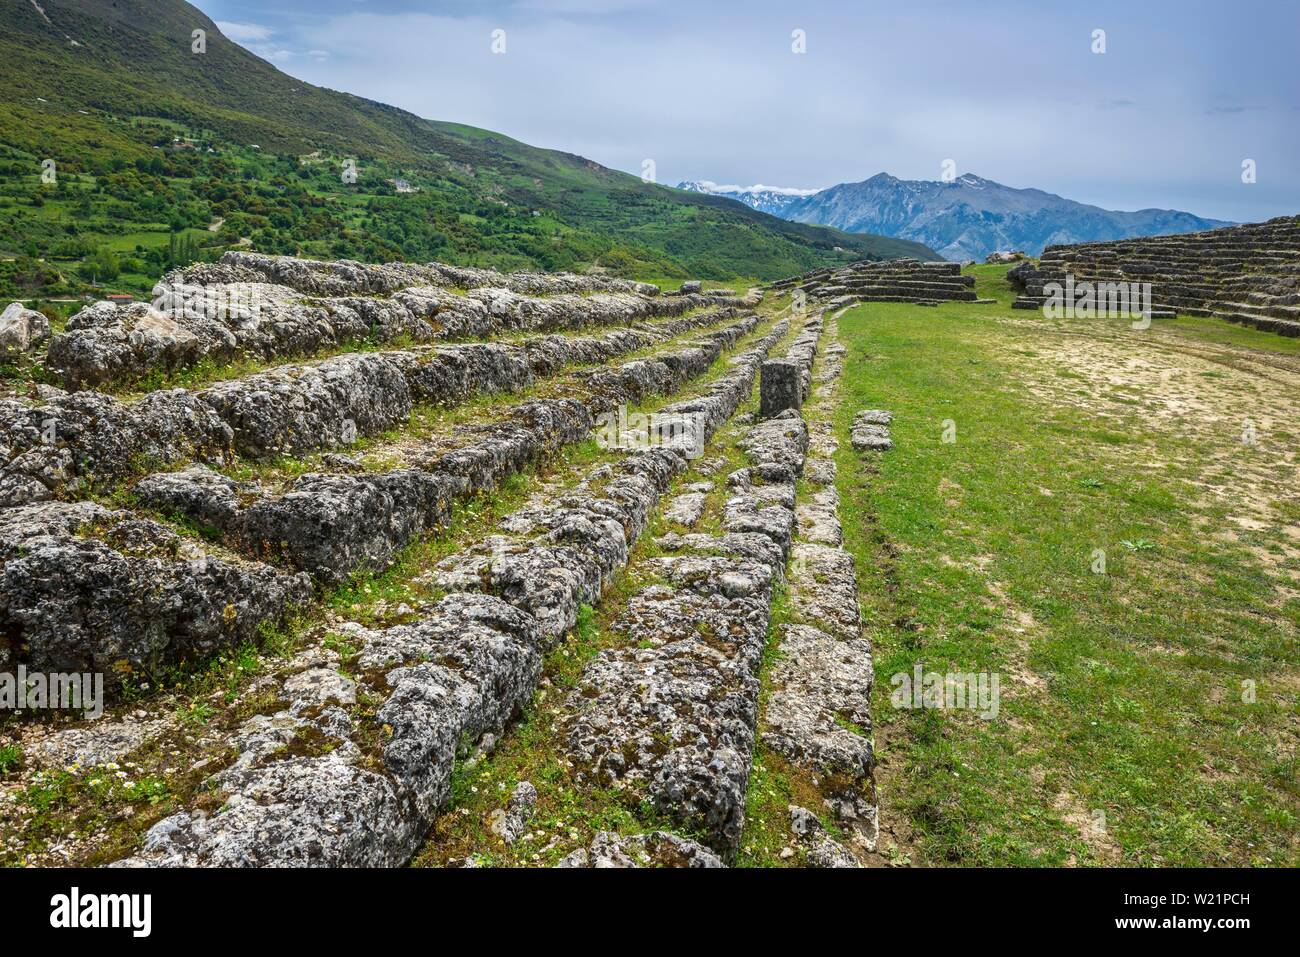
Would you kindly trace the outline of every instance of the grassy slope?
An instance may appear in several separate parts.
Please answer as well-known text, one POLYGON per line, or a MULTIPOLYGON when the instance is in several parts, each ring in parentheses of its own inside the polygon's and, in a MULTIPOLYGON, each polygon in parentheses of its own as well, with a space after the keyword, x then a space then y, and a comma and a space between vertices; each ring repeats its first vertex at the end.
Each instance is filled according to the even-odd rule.
MULTIPOLYGON (((31 180, 16 198, 36 190, 39 159, 56 158, 62 171, 72 175, 105 161, 149 159, 157 155, 150 138, 133 122, 141 117, 177 124, 177 132, 204 133, 228 155, 257 144, 264 154, 301 155, 318 150, 333 163, 352 155, 378 178, 402 175, 423 186, 423 197, 395 197, 396 203, 422 207, 437 197, 471 215, 459 225, 472 236, 446 250, 447 259, 548 268, 604 258, 614 271, 642 275, 775 278, 824 264, 862 258, 935 255, 919 244, 785 222, 729 200, 690 194, 641 181, 570 154, 534 148, 498 134, 454 124, 430 122, 395 108, 298 82, 224 38, 204 15, 180 0, 52 0, 42 5, 49 22, 29 3, 14 1, 0 9, 0 59, 23 66, 0 76, 0 155, 31 166, 31 180), (504 216, 502 208, 513 210, 515 228, 487 228, 482 218, 504 216), (207 30, 207 52, 199 56, 189 50, 192 29, 207 30), (525 218, 541 210, 555 228, 543 231, 525 218)), ((410 237, 387 235, 387 244, 416 259, 429 252, 410 237)), ((20 201, 10 206, 19 226, 51 213, 30 210, 20 201)), ((340 214, 326 227, 377 228, 340 214)), ((271 173, 254 163, 238 170, 263 183, 271 173)), ((335 186, 322 197, 338 208, 348 190, 335 186)), ((309 240, 313 233, 297 224, 296 240, 309 240)), ((122 223, 122 232, 139 232, 142 222, 122 223)))
POLYGON ((1295 399, 1269 392, 1285 388, 1233 371, 1276 362, 1297 373, 1300 344, 1209 320, 1176 320, 1142 334, 1116 319, 1081 329, 1010 311, 1004 269, 977 267, 982 294, 999 296, 998 307, 863 305, 841 319, 841 335, 849 350, 838 428, 846 536, 857 556, 877 660, 877 735, 883 763, 882 852, 910 853, 914 863, 976 865, 1079 864, 1296 864, 1300 801, 1296 763, 1300 604, 1295 466, 1295 399), (999 719, 986 722, 968 712, 894 709, 890 677, 920 663, 929 671, 999 671, 1003 684, 999 719), (897 450, 865 465, 846 442, 852 414, 861 408, 892 408, 897 450), (1170 417, 1157 370, 1185 362, 1219 410, 1197 408, 1170 417), (1243 446, 1223 402, 1261 413, 1260 442, 1243 446), (1115 376, 1111 354, 1130 364, 1134 386, 1115 376), (1238 523, 1248 491, 1260 522, 1238 523), (1095 548, 1106 552, 1106 574, 1092 573, 1095 548), (956 422, 957 442, 941 442, 942 423, 956 422), (1244 701, 1245 681, 1255 681, 1256 700, 1244 701))

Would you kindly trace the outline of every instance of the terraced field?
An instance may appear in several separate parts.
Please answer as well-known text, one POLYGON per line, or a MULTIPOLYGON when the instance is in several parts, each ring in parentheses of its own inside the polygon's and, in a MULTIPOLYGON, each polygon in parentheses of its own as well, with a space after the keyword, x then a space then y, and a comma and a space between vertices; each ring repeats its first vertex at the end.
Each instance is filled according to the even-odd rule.
MULTIPOLYGON (((1109 500, 1143 465, 1122 453, 1151 427, 1133 418, 1063 436, 1107 377, 1106 415, 1122 413, 1125 349, 1157 365, 1178 350, 1261 372, 1199 390, 1225 409, 1247 394, 1272 403, 1295 370, 1258 342, 1294 343, 1220 323, 1132 340, 1013 314, 1004 269, 872 263, 741 292, 674 292, 602 278, 293 260, 237 253, 168 277, 154 308, 93 306, 32 352, 0 405, 0 672, 101 674, 106 710, 98 720, 36 708, 0 724, 0 863, 160 866, 866 866, 941 863, 1090 863, 1293 859, 1294 590, 1274 594, 1241 552, 1193 552, 1156 491, 1109 500), (898 678, 936 669, 1003 678, 1002 721, 896 698, 898 678), (1181 729, 1206 678, 1255 680, 1268 698, 1241 714, 1222 694, 1193 714, 1208 744, 1176 753, 1156 745, 1181 729), (1239 811, 1211 832, 1188 821, 1215 800, 1239 811), (1200 569, 1194 608, 1175 600, 1178 568, 1200 569), (1145 641, 1182 652, 1168 669, 1134 657, 1145 641), (1215 629, 1216 638, 1179 638, 1155 619, 1215 629), (1093 547, 1109 553, 1109 575, 1088 573, 1093 547), (1188 777, 1193 758, 1211 766, 1202 791, 1188 777), (1145 681, 1183 705, 1161 713, 1145 681), (987 412, 951 406, 963 389, 987 412), (1249 734, 1223 734, 1225 720, 1248 721, 1249 734), (1084 832, 1098 807, 1112 829, 1084 832), (1102 789, 1088 771, 1097 762, 1111 770, 1102 789), (1067 530, 1084 566, 1064 560, 1067 530), (1094 362, 1068 351, 1085 336, 1094 362), (994 419, 1011 445, 988 439, 994 419)), ((1284 426, 1261 414, 1253 497, 1261 503, 1295 478, 1275 462, 1284 426)), ((1294 558, 1285 543, 1241 526, 1283 577, 1294 558)), ((1201 449, 1176 445, 1187 475, 1213 476, 1201 449)), ((1295 524, 1282 499, 1255 519, 1295 524)), ((1171 371, 1169 402, 1191 399, 1171 371)))

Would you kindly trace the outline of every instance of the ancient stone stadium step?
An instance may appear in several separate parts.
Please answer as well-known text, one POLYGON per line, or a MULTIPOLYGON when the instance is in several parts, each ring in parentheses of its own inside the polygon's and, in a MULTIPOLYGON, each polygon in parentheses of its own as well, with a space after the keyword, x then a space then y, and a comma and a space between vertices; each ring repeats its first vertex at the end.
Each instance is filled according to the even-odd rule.
POLYGON ((1217 312, 1214 314, 1230 322, 1243 325, 1289 337, 1295 337, 1300 336, 1300 321, 1281 319, 1268 315, 1259 315, 1242 312, 1217 312))
POLYGON ((908 302, 920 305, 929 305, 950 301, 975 302, 974 277, 962 274, 960 263, 931 263, 914 260, 890 260, 882 262, 862 262, 838 269, 821 270, 770 284, 767 288, 776 292, 792 291, 812 297, 820 306, 834 308, 851 301, 908 302))
MULTIPOLYGON (((625 557, 673 476, 686 469, 686 452, 668 444, 628 454, 614 464, 599 466, 582 485, 550 506, 529 506, 502 522, 502 535, 446 560, 437 572, 449 591, 430 614, 411 624, 376 630, 350 624, 338 628, 357 648, 355 679, 337 673, 338 654, 322 645, 301 652, 275 692, 283 710, 250 718, 229 741, 238 756, 208 782, 215 811, 188 808, 152 826, 127 866, 398 866, 409 860, 447 799, 456 755, 488 733, 497 733, 533 697, 541 671, 542 653, 575 624, 580 604, 597 600, 602 584, 625 557)), ((679 413, 699 413, 696 426, 710 435, 752 391, 760 362, 788 330, 784 321, 733 361, 730 370, 699 396, 667 407, 679 413)), ((598 856, 636 850, 661 859, 708 861, 701 851, 655 834, 634 840, 610 839, 591 849, 598 856)))
MULTIPOLYGON (((1036 296, 1020 295, 1012 302, 1012 308, 1016 309, 1044 311, 1049 309, 1051 304, 1048 298, 1036 296)), ((1146 316, 1153 319, 1173 319, 1179 314, 1179 310, 1172 308, 1165 308, 1156 306, 1150 309, 1146 316)))
MULTIPOLYGON (((203 264, 168 275, 156 286, 154 303, 96 303, 78 312, 48 345, 47 366, 72 390, 129 382, 149 374, 253 356, 266 360, 301 356, 347 343, 481 339, 512 331, 551 332, 630 323, 651 318, 679 316, 698 308, 723 304, 741 305, 743 300, 697 295, 663 297, 644 283, 566 291, 573 283, 557 280, 545 296, 526 294, 499 287, 475 287, 462 294, 452 290, 441 267, 398 264, 364 267, 354 263, 321 263, 232 252, 215 264, 203 264), (275 276, 294 284, 266 282, 275 276)), ((520 285, 546 287, 541 276, 533 276, 520 285)))
POLYGON ((670 394, 708 370, 726 350, 755 328, 759 320, 753 315, 715 331, 696 343, 614 368, 576 374, 567 393, 581 398, 545 399, 523 402, 489 422, 458 426, 451 435, 436 437, 404 451, 410 467, 354 474, 316 471, 297 478, 285 490, 255 482, 240 482, 200 466, 147 477, 134 484, 134 496, 143 504, 166 514, 177 514, 219 531, 230 545, 248 554, 307 571, 321 584, 338 585, 359 570, 382 571, 409 542, 447 520, 454 502, 498 486, 504 478, 588 436, 600 418, 655 394, 670 394))
POLYGON ((857 867, 865 854, 875 850, 879 829, 873 776, 874 762, 870 703, 874 674, 870 643, 861 634, 856 570, 852 556, 843 549, 834 455, 838 444, 829 420, 838 402, 838 381, 845 351, 839 343, 836 317, 828 318, 829 346, 817 374, 819 384, 804 414, 809 423, 810 439, 803 475, 812 492, 799 498, 796 508, 798 522, 790 566, 789 589, 790 620, 775 630, 776 652, 764 677, 768 690, 759 725, 760 740, 803 776, 808 790, 821 796, 822 806, 815 808, 791 807, 791 831, 800 863, 816 867, 857 867), (821 824, 817 814, 829 814, 836 827, 850 838, 848 847, 835 840, 821 824))
MULTIPOLYGON (((110 671, 109 690, 114 693, 126 675, 206 658, 216 648, 258 638, 260 627, 274 624, 313 595, 309 578, 232 557, 179 536, 155 521, 85 503, 47 503, 0 510, 17 541, 32 541, 0 559, 0 578, 8 583, 0 609, 0 627, 19 638, 6 643, 15 662, 110 671), (131 602, 115 601, 115 580, 140 583, 139 595, 131 602), (51 594, 50 562, 61 562, 68 576, 51 594)), ((226 531, 232 544, 313 572, 319 582, 338 583, 361 567, 384 567, 404 545, 447 520, 454 499, 495 485, 501 478, 562 445, 582 440, 592 429, 594 407, 641 396, 640 387, 673 390, 703 372, 759 320, 752 315, 711 333, 712 338, 670 353, 666 362, 634 360, 627 375, 600 377, 609 390, 592 389, 586 405, 573 399, 523 404, 502 428, 473 430, 463 447, 442 457, 439 470, 406 469, 370 475, 320 474, 300 478, 287 495, 258 497, 253 488, 201 467, 146 478, 136 497, 208 529, 226 531)))
POLYGON ((93 391, 69 393, 44 387, 37 403, 0 399, 0 445, 8 457, 0 472, 0 506, 77 493, 83 483, 105 491, 146 463, 160 468, 197 460, 220 468, 240 456, 254 459, 341 447, 398 426, 420 405, 451 406, 476 396, 528 389, 568 366, 596 364, 691 333, 704 332, 742 314, 731 306, 684 318, 614 330, 599 336, 535 336, 513 344, 483 343, 390 352, 348 354, 309 364, 286 366, 219 383, 198 391, 166 390, 129 402, 93 391))
POLYGON ((1049 282, 1064 283, 1070 275, 1078 282, 1151 282, 1157 317, 1171 316, 1176 313, 1218 317, 1284 335, 1295 335, 1300 317, 1292 311, 1300 308, 1300 217, 1282 217, 1265 223, 1226 227, 1206 232, 1046 248, 1039 264, 1021 263, 1007 274, 1023 294, 1014 305, 1018 308, 1039 308, 1045 296, 1044 287, 1049 282))
POLYGON ((184 538, 159 523, 90 502, 47 502, 0 509, 0 671, 11 672, 20 664, 32 671, 55 673, 102 673, 107 693, 113 694, 133 675, 148 674, 166 666, 203 659, 224 648, 259 639, 263 628, 276 625, 295 607, 306 603, 312 595, 309 578, 225 555, 184 538))
POLYGON ((235 282, 258 282, 286 286, 306 295, 323 296, 360 295, 389 295, 414 286, 433 286, 466 289, 495 288, 532 296, 602 292, 622 292, 643 295, 659 295, 658 287, 650 284, 604 276, 563 273, 502 273, 491 269, 440 264, 364 264, 352 261, 323 262, 241 251, 229 251, 215 264, 199 264, 175 272, 167 278, 192 284, 211 284, 235 282))
MULTIPOLYGON (((759 697, 758 670, 765 645, 774 586, 781 579, 794 530, 795 487, 807 445, 807 427, 793 409, 752 426, 741 443, 749 465, 727 476, 731 493, 722 518, 723 535, 690 534, 659 543, 676 553, 648 559, 641 571, 661 580, 634 594, 610 628, 619 640, 589 662, 566 701, 567 715, 562 730, 579 785, 614 786, 643 795, 656 812, 676 822, 727 861, 734 855, 742 832, 759 697)), ((787 357, 810 365, 822 323, 815 318, 806 327, 787 357)))

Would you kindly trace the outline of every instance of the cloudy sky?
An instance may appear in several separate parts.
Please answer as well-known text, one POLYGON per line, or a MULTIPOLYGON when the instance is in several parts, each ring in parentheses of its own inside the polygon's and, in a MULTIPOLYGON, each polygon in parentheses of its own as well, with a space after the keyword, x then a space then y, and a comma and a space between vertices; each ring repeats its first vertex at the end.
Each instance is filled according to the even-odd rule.
POLYGON ((938 179, 945 158, 967 171, 1014 186, 1032 186, 1110 208, 1174 207, 1213 217, 1249 222, 1300 210, 1300 3, 1289 0, 913 0, 686 1, 674 0, 193 0, 228 36, 302 80, 394 104, 426 117, 469 123, 640 174, 644 159, 654 159, 661 183, 689 179, 808 188, 860 180, 883 170, 904 178, 938 179), (1242 183, 1242 163, 1254 159, 1258 182, 1242 183), (504 31, 505 53, 493 53, 494 31, 504 31), (793 53, 794 31, 802 31, 806 53, 793 53), (1104 30, 1105 53, 1093 53, 1097 30, 1104 30))

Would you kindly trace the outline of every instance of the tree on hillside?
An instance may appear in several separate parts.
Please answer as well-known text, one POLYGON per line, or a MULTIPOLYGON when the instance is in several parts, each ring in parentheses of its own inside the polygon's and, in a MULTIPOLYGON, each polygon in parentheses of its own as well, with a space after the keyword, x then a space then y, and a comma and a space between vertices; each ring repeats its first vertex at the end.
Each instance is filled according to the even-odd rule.
POLYGON ((81 265, 80 272, 84 277, 93 281, 104 282, 110 282, 114 280, 120 275, 121 269, 120 261, 114 252, 104 247, 100 247, 88 256, 81 265))

